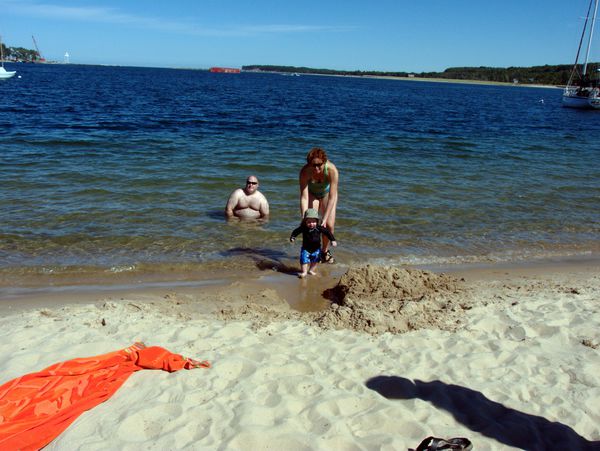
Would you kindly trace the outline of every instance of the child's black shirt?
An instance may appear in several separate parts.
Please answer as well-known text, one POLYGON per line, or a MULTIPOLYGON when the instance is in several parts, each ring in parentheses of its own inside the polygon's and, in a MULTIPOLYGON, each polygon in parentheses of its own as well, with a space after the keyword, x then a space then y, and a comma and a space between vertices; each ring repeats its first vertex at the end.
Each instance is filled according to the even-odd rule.
POLYGON ((318 225, 314 229, 310 229, 304 223, 293 231, 290 238, 294 238, 302 232, 303 240, 302 247, 309 252, 312 253, 321 248, 321 234, 325 234, 329 239, 331 241, 336 241, 334 236, 328 229, 318 225))

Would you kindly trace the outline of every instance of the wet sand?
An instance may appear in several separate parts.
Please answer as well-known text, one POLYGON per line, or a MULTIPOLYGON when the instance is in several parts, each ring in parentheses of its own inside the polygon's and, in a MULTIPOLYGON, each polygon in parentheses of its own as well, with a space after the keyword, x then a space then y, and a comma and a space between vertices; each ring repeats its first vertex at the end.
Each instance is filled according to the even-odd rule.
POLYGON ((260 270, 228 275, 217 283, 179 284, 134 288, 55 289, 3 300, 0 323, 1 383, 66 359, 95 355, 126 347, 138 340, 212 363, 213 367, 170 374, 148 370, 134 374, 111 399, 80 416, 48 449, 137 449, 144 447, 176 449, 212 448, 233 449, 414 449, 425 436, 468 437, 477 450, 532 449, 596 449, 600 444, 600 275, 600 265, 593 261, 536 263, 527 265, 458 268, 444 273, 372 265, 358 268, 320 267, 321 276, 300 280, 288 273, 260 270))

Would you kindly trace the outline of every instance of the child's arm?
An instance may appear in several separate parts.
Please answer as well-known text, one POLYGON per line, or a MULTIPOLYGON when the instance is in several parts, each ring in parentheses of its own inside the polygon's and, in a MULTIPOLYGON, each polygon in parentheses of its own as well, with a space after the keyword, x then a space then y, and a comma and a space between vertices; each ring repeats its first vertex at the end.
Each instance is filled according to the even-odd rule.
POLYGON ((297 235, 299 235, 302 231, 302 227, 297 227, 299 228, 294 229, 291 234, 290 238, 290 242, 294 242, 297 235))

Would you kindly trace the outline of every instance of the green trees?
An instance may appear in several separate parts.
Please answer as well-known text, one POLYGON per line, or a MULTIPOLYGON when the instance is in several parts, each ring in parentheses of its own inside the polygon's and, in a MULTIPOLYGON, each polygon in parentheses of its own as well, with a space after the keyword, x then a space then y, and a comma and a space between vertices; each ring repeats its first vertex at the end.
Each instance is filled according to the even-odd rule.
POLYGON ((34 50, 27 49, 20 47, 7 47, 2 43, 4 58, 8 60, 21 61, 29 62, 33 62, 38 61, 39 57, 38 53, 34 50))
POLYGON ((446 78, 465 80, 473 80, 527 84, 558 85, 565 85, 568 80, 571 68, 571 65, 545 65, 546 66, 500 68, 486 67, 469 68, 465 67, 449 68, 440 74, 441 77, 446 78))
MULTIPOLYGON (((527 67, 510 67, 506 68, 488 67, 457 67, 449 68, 441 72, 427 72, 417 73, 397 72, 362 71, 339 71, 327 69, 318 69, 303 67, 267 65, 242 66, 244 71, 261 71, 291 73, 306 73, 332 75, 373 76, 412 77, 436 79, 436 78, 490 82, 549 85, 566 85, 572 66, 568 65, 550 65, 527 67)), ((596 68, 598 64, 588 64, 588 73, 597 73, 596 68)))

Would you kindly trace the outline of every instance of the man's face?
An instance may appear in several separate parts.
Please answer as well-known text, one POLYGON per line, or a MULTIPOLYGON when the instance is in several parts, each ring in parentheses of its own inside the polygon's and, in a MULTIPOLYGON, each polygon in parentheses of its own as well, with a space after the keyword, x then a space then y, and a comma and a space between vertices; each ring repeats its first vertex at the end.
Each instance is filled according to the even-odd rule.
POLYGON ((246 185, 245 190, 247 194, 251 194, 255 192, 258 188, 258 181, 256 177, 249 177, 246 182, 246 185))

